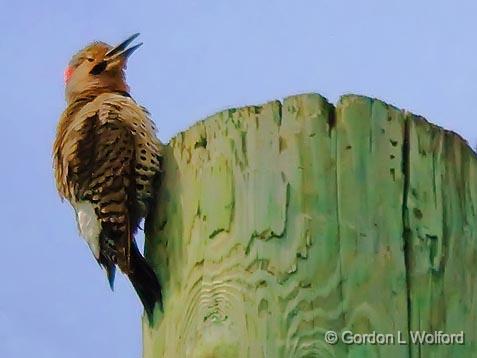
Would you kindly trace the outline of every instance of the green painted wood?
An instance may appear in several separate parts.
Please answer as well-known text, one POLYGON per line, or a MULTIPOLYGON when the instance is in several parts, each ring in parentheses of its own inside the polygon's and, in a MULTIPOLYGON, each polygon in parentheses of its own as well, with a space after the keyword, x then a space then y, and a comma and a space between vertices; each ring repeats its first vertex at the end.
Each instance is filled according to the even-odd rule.
POLYGON ((157 196, 157 208, 147 223, 146 254, 164 286, 164 314, 157 311, 153 328, 143 321, 144 357, 423 357, 471 356, 476 353, 476 250, 477 166, 475 155, 461 139, 418 118, 377 100, 356 96, 344 96, 335 107, 318 94, 304 94, 257 106, 228 110, 210 117, 175 137, 164 149, 164 174, 157 196), (401 334, 409 342, 409 330, 439 330, 450 333, 465 330, 466 345, 440 346, 402 344, 380 345, 327 344, 324 340, 325 331, 365 333, 401 334))
MULTIPOLYGON (((343 285, 343 304, 346 312, 345 329, 358 333, 369 333, 374 331, 384 333, 407 332, 407 326, 407 299, 406 274, 402 240, 403 232, 402 211, 404 180, 402 171, 404 132, 404 117, 401 112, 379 101, 355 96, 346 96, 341 99, 337 107, 337 116, 338 158, 337 163, 339 235, 343 285)), ((409 349, 404 345, 355 345, 348 345, 350 357, 405 357, 409 349)))
POLYGON ((406 218, 409 224, 407 239, 408 244, 410 321, 411 329, 416 330, 454 332, 465 331, 466 345, 415 345, 411 347, 414 356, 469 357, 476 355, 477 301, 476 289, 477 277, 476 269, 477 259, 476 205, 477 165, 475 154, 457 134, 448 132, 427 122, 422 118, 409 115, 409 183, 406 218))

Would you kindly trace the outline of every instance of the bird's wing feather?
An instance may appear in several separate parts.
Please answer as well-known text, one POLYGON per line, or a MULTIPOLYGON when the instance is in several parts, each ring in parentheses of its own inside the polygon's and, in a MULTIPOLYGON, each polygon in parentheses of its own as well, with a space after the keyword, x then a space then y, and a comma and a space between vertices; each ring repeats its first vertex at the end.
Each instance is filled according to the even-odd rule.
POLYGON ((128 269, 132 236, 138 224, 139 219, 145 216, 146 201, 152 198, 153 180, 160 168, 160 155, 161 145, 155 134, 155 128, 147 113, 130 98, 116 94, 107 94, 99 96, 93 101, 83 107, 64 128, 61 139, 58 144, 55 159, 60 192, 71 202, 87 201, 93 203, 95 211, 102 228, 101 250, 124 270, 128 269))
POLYGON ((149 117, 149 113, 142 107, 137 105, 131 98, 115 94, 107 97, 104 101, 100 115, 100 118, 107 117, 104 113, 111 113, 129 129, 133 136, 135 149, 133 173, 137 208, 137 217, 145 217, 147 214, 146 210, 148 201, 152 200, 153 192, 154 179, 160 171, 160 161, 162 154, 162 145, 156 135, 156 129, 154 124, 149 117))

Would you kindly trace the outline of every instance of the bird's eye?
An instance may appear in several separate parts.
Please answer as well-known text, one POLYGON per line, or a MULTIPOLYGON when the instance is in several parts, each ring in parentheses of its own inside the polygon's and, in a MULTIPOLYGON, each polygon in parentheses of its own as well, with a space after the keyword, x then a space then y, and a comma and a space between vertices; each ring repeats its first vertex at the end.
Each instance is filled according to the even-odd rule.
POLYGON ((90 74, 94 75, 98 75, 99 74, 105 70, 107 66, 107 62, 106 61, 102 61, 97 64, 91 69, 90 74))

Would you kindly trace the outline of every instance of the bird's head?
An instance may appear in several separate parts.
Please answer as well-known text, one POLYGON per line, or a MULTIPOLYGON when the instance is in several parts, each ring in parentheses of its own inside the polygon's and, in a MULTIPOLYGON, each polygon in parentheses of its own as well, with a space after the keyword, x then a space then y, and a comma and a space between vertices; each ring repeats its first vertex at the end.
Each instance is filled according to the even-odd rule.
POLYGON ((66 101, 72 102, 76 97, 86 93, 95 94, 99 94, 105 92, 124 91, 128 91, 124 73, 128 57, 138 48, 143 44, 141 43, 128 48, 129 44, 140 34, 136 33, 118 45, 114 47, 102 42, 95 42, 87 46, 74 55, 70 61, 64 72, 65 90, 66 101))

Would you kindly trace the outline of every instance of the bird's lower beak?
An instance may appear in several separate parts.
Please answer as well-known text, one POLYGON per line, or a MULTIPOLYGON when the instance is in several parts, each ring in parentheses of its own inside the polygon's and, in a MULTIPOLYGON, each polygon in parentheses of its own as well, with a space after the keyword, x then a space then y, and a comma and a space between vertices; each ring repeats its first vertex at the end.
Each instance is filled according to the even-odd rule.
POLYGON ((126 59, 136 50, 143 44, 142 42, 138 44, 128 48, 128 45, 141 34, 137 33, 135 34, 134 34, 118 45, 110 50, 105 54, 105 60, 112 60, 117 58, 121 58, 126 59))

